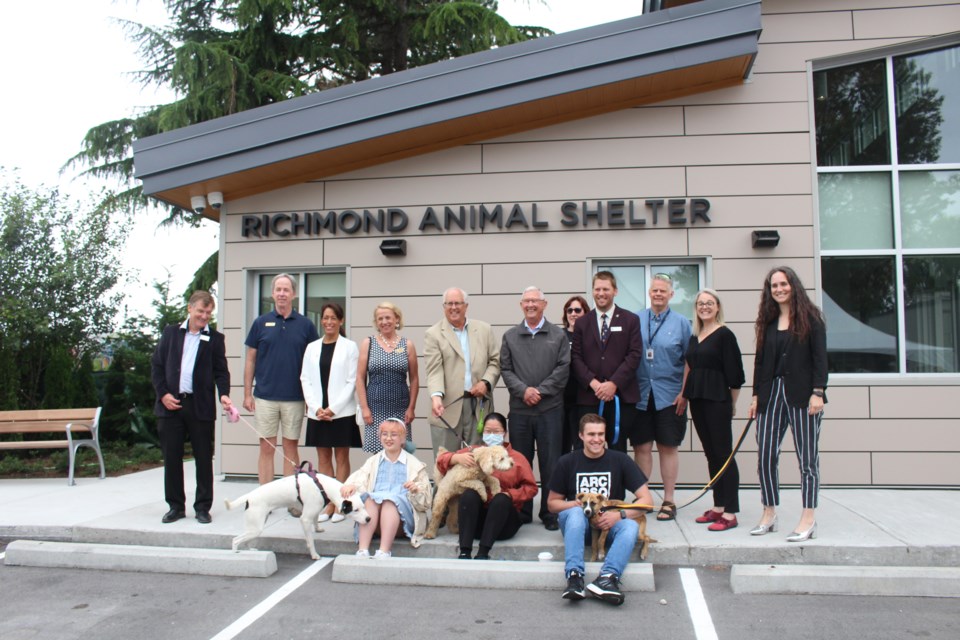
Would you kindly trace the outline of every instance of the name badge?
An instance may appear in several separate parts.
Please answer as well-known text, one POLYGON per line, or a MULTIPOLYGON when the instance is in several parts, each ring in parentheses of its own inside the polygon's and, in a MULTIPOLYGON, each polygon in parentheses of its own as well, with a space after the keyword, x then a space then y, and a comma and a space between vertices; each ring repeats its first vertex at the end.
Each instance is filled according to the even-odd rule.
POLYGON ((206 334, 201 334, 200 336, 200 340, 204 342, 208 342, 210 340, 210 336, 206 334))
POLYGON ((610 327, 610 329, 611 332, 618 332, 622 331, 622 327, 620 326, 614 326, 610 327))
POLYGON ((264 326, 267 327, 272 327, 276 326, 276 323, 274 322, 265 322, 264 326))
POLYGON ((649 362, 654 360, 654 351, 651 347, 646 350, 646 358, 649 362))

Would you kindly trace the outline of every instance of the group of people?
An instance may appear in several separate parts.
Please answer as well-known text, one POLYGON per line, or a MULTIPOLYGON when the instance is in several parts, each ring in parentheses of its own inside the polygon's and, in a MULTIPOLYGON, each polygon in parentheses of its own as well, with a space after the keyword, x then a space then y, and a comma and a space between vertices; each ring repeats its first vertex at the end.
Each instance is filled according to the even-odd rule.
MULTIPOLYGON (((593 310, 580 295, 566 301, 560 327, 546 320, 547 299, 538 287, 527 287, 521 295, 522 322, 509 328, 498 343, 488 323, 468 318, 468 294, 456 286, 442 293, 443 318, 425 332, 423 360, 431 403, 431 438, 438 469, 443 473, 455 465, 475 465, 474 447, 504 445, 515 464, 510 471, 496 471, 502 492, 492 497, 469 490, 458 500, 459 558, 472 558, 474 541, 480 540, 476 559, 488 558, 494 541, 508 539, 531 520, 537 487, 531 467, 536 457, 543 491, 538 517, 548 530, 561 529, 565 545, 566 599, 582 599, 587 592, 617 605, 624 601, 618 584, 637 538, 638 510, 610 511, 599 520, 612 542, 597 580, 584 586, 584 541, 589 525, 575 497, 578 492, 598 492, 620 501, 629 489, 640 504, 653 505, 648 487, 655 441, 664 493, 657 520, 676 517, 674 497, 688 404, 712 479, 726 466, 713 488, 714 506, 695 520, 718 532, 737 527, 739 476, 733 452, 732 418, 745 377, 737 338, 724 324, 720 296, 710 288, 697 292, 693 323, 669 307, 674 285, 666 273, 652 276, 649 307, 638 314, 616 306, 617 282, 612 272, 600 271, 592 279, 593 310), (509 395, 509 418, 493 409, 493 391, 501 377, 509 395)), ((377 305, 372 318, 376 333, 357 344, 345 337, 343 307, 330 301, 321 309, 322 334, 292 307, 296 283, 282 273, 271 282, 275 309, 255 319, 247 337, 243 407, 254 415, 260 443, 258 473, 261 484, 273 480, 275 441, 280 434, 286 476, 298 465, 298 442, 306 406, 306 445, 316 447, 319 471, 342 481, 345 496, 360 491, 372 520, 355 531, 359 557, 390 557, 393 541, 402 534, 418 545, 426 526, 432 493, 425 465, 413 454, 411 426, 420 385, 415 344, 401 335, 403 312, 389 301, 377 305), (349 449, 359 447, 374 455, 351 474, 349 449), (379 532, 379 548, 371 556, 370 545, 379 532)), ((801 469, 803 513, 788 541, 803 541, 816 535, 815 511, 819 486, 818 441, 827 380, 825 324, 793 269, 777 266, 765 278, 755 330, 756 351, 750 419, 756 418, 763 515, 751 535, 777 531, 778 459, 787 424, 792 429, 801 469)), ((188 432, 197 458, 197 521, 210 522, 214 384, 225 410, 231 409, 223 336, 207 326, 214 304, 208 293, 199 292, 190 298, 186 322, 166 329, 152 361, 161 439, 165 455, 166 523, 185 517, 182 464, 183 440, 188 432)), ((339 517, 325 512, 320 520, 339 517)))

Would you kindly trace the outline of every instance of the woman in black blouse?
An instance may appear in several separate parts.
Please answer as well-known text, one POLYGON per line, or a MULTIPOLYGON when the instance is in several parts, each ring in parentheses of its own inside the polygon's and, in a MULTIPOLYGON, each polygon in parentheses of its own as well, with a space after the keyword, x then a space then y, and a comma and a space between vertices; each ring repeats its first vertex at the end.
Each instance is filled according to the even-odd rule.
POLYGON ((776 507, 779 503, 779 486, 778 465, 780 449, 788 423, 793 437, 800 468, 803 512, 800 521, 786 541, 801 542, 816 536, 815 509, 817 505, 819 482, 819 454, 818 445, 827 378, 826 330, 822 312, 808 297, 796 273, 788 267, 776 267, 765 278, 755 330, 756 346, 752 401, 748 416, 757 418, 758 470, 763 508, 762 521, 749 533, 763 535, 777 528, 776 507))
MULTIPOLYGON (((688 400, 695 428, 704 450, 711 479, 717 474, 731 454, 733 445, 732 424, 736 401, 745 379, 740 350, 735 335, 723 323, 722 307, 717 292, 705 288, 697 294, 695 301, 694 333, 686 351, 686 362, 689 369, 683 393, 688 400)), ((731 460, 728 469, 713 487, 714 507, 695 519, 699 523, 709 523, 709 531, 724 531, 738 526, 736 514, 739 510, 739 474, 735 459, 731 460)))

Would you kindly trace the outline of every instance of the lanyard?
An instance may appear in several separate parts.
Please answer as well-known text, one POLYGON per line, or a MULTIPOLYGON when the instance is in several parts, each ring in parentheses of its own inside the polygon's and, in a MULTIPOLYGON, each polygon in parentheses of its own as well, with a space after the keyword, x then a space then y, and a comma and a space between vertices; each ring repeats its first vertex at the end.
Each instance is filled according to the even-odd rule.
POLYGON ((649 341, 648 346, 652 348, 654 339, 664 325, 666 320, 670 313, 671 309, 668 308, 661 317, 655 332, 652 331, 652 323, 654 315, 652 311, 648 309, 648 329, 649 341))

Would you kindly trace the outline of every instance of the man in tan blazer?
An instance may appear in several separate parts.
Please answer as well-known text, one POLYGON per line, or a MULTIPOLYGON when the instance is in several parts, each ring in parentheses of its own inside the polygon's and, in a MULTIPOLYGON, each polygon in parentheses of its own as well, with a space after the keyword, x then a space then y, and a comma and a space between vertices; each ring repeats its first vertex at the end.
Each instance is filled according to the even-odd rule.
POLYGON ((477 422, 481 408, 485 414, 493 411, 493 390, 500 376, 500 347, 489 324, 478 320, 467 320, 468 296, 461 288, 453 287, 443 293, 444 318, 425 332, 424 351, 428 391, 431 395, 432 409, 430 421, 433 450, 435 457, 440 445, 453 452, 461 448, 461 441, 475 445, 481 440, 477 428, 477 422))

